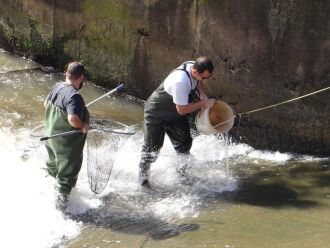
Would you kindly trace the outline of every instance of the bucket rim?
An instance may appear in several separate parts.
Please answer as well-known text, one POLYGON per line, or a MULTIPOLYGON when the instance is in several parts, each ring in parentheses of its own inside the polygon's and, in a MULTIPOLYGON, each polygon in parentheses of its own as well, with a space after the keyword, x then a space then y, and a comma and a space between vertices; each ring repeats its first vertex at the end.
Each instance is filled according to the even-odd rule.
POLYGON ((201 110, 197 113, 197 114, 195 118, 195 124, 195 125, 197 129, 200 133, 209 134, 214 134, 219 132, 212 126, 212 125, 209 120, 209 118, 206 118, 206 125, 208 126, 209 132, 207 133, 203 130, 201 130, 200 126, 196 124, 197 123, 198 123, 197 119, 202 117, 200 116, 203 114, 208 116, 210 108, 205 108, 201 110))
POLYGON ((220 100, 216 101, 217 102, 223 105, 229 110, 230 110, 230 118, 226 120, 215 125, 211 125, 209 117, 209 112, 211 108, 208 107, 200 110, 197 114, 195 118, 195 125, 197 129, 200 133, 207 134, 212 134, 229 132, 229 130, 233 127, 235 116, 233 109, 225 102, 220 100), (229 128, 225 128, 224 132, 216 128, 220 126, 227 123, 231 123, 229 128), (205 117, 206 115, 206 118, 202 118, 205 117))

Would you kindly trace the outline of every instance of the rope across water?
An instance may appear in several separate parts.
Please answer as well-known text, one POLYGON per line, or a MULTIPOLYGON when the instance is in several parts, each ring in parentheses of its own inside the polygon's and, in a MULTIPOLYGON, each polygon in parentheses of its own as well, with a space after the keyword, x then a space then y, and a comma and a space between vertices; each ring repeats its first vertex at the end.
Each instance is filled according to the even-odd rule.
POLYGON ((240 120, 242 116, 245 115, 261 111, 267 109, 272 108, 288 103, 304 98, 309 96, 317 94, 330 89, 330 86, 319 90, 315 91, 301 96, 291 99, 278 103, 264 107, 249 111, 241 113, 237 113, 234 117, 226 121, 213 126, 213 128, 215 128, 226 123, 231 121, 235 119, 237 115, 238 116, 240 120))

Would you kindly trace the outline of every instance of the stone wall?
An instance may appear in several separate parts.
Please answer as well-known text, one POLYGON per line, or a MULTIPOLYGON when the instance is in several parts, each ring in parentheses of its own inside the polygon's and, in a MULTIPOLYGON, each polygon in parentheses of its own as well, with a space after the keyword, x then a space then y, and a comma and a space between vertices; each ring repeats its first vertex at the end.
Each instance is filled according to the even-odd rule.
MULTIPOLYGON (((330 86, 330 50, 329 24, 330 2, 326 0, 252 0, 248 1, 242 0, 146 0, 75 0, 71 1, 57 0, 0 0, 0 46, 15 52, 63 69, 67 62, 74 59, 83 61, 87 66, 92 81, 110 88, 120 82, 125 83, 129 93, 143 99, 149 95, 172 69, 185 60, 192 60, 200 55, 207 55, 213 59, 215 66, 215 76, 209 81, 207 90, 211 96, 229 103, 237 112, 242 113, 297 97, 310 92, 330 86)), ((240 129, 233 129, 232 134, 236 137, 243 137, 244 141, 258 148, 262 148, 328 156, 330 141, 328 91, 323 93, 273 108, 242 116, 240 129)))

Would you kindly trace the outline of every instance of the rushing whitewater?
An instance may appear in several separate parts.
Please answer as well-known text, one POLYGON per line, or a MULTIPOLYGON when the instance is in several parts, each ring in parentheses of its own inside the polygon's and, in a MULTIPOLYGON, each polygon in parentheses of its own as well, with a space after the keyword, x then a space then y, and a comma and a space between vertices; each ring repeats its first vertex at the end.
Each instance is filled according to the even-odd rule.
MULTIPOLYGON (((30 138, 28 130, 13 130, 8 127, 1 127, 0 132, 0 138, 1 146, 0 155, 2 159, 2 172, 0 176, 2 202, 1 209, 1 221, 4 243, 14 247, 49 247, 54 244, 78 235, 83 224, 69 219, 56 210, 54 206, 55 199, 54 180, 48 176, 45 170, 45 162, 47 158, 46 151, 41 143, 30 138)), ((176 160, 168 140, 159 161, 152 167, 151 182, 159 188, 166 188, 176 193, 170 194, 169 197, 156 199, 152 198, 148 211, 152 211, 156 217, 167 219, 184 218, 187 214, 198 215, 198 196, 190 189, 190 196, 180 191, 180 187, 176 189, 181 180, 176 173, 176 160)), ((141 193, 138 188, 137 179, 139 154, 141 145, 142 133, 140 132, 134 137, 129 138, 123 146, 118 150, 114 167, 107 190, 103 195, 107 195, 110 191, 117 192, 127 196, 141 193)), ((86 171, 86 164, 84 163, 77 185, 70 198, 68 210, 71 214, 82 214, 90 209, 99 207, 102 203, 102 198, 94 196, 89 189, 86 171)), ((198 175, 206 182, 201 182, 195 189, 206 190, 208 186, 217 191, 234 190, 233 180, 228 184, 222 185, 227 180, 222 169, 218 172, 211 175, 198 175), (220 184, 216 183, 224 181, 220 184)), ((204 142, 209 148, 211 143, 217 150, 219 146, 214 141, 206 138, 204 142)), ((193 170, 203 170, 207 172, 206 168, 199 168, 205 162, 210 162, 202 159, 193 170)), ((199 147, 194 147, 192 153, 197 149, 199 147)), ((182 187, 181 191, 187 190, 182 187)))
MULTIPOLYGON (((101 196, 96 196, 89 190, 86 169, 86 163, 84 163, 76 187, 70 197, 68 212, 74 215, 82 215, 90 209, 95 209, 104 204, 102 197, 114 193, 119 194, 127 200, 126 207, 152 215, 163 220, 169 221, 199 214, 199 206, 202 202, 204 196, 213 192, 219 192, 235 190, 236 184, 235 179, 226 175, 225 150, 229 148, 229 158, 240 156, 246 156, 250 159, 270 159, 279 161, 290 160, 290 156, 283 154, 274 154, 258 152, 245 145, 232 145, 226 148, 224 141, 214 136, 200 136, 196 138, 191 151, 194 159, 191 163, 188 172, 193 182, 184 182, 186 179, 179 176, 176 171, 179 161, 172 148, 170 142, 166 139, 164 148, 151 170, 151 182, 156 188, 154 195, 147 196, 139 189, 137 181, 139 156, 142 143, 142 131, 131 137, 127 138, 123 145, 118 149, 112 174, 107 188, 101 196), (139 197, 144 204, 138 204, 135 199, 139 197), (144 205, 148 208, 140 208, 144 205)), ((32 140, 27 129, 14 130, 9 127, 1 127, 0 132, 2 171, 0 177, 2 202, 1 209, 1 223, 4 243, 14 247, 49 247, 64 240, 75 237, 80 233, 83 223, 69 219, 54 208, 55 199, 54 180, 48 176, 45 170, 46 152, 41 142, 32 140)), ((12 122, 19 117, 19 113, 11 117, 12 122)), ((106 154, 111 157, 115 154, 106 154)))
MULTIPOLYGON (((108 184, 102 194, 94 195, 89 188, 86 157, 88 152, 84 150, 84 160, 77 184, 70 196, 67 213, 63 214, 54 208, 56 195, 53 178, 47 175, 45 168, 47 156, 43 143, 30 136, 30 130, 43 123, 43 101, 49 89, 54 83, 63 78, 61 74, 37 70, 25 70, 39 67, 34 62, 12 57, 2 51, 0 55, 0 154, 1 160, 0 187, 1 203, 0 207, 1 233, 1 247, 32 247, 41 248, 61 246, 81 235, 83 230, 91 226, 105 229, 91 242, 108 244, 112 242, 128 244, 132 234, 148 237, 139 244, 147 242, 150 236, 155 241, 177 236, 182 232, 199 230, 199 224, 179 224, 187 219, 199 221, 200 215, 205 215, 213 200, 216 205, 215 213, 224 212, 222 202, 214 200, 226 192, 234 192, 238 189, 241 178, 232 172, 234 167, 243 170, 250 165, 260 165, 260 169, 267 165, 274 166, 286 165, 290 161, 298 158, 291 155, 277 152, 258 151, 247 145, 230 142, 226 137, 214 135, 200 135, 194 138, 190 157, 177 157, 168 138, 166 138, 164 146, 157 161, 152 165, 150 174, 151 191, 141 189, 138 184, 138 166, 143 137, 142 125, 143 106, 139 103, 120 97, 109 97, 90 107, 91 114, 102 119, 120 121, 131 127, 137 132, 133 135, 117 135, 111 145, 112 151, 101 155, 105 157, 112 156, 113 168, 108 184), (189 162, 187 177, 180 176, 176 170, 183 159, 189 162), (103 238, 110 229, 112 237, 103 238), (119 233, 125 236, 115 236, 119 233)), ((81 90, 88 103, 103 94, 105 90, 89 83, 81 90)), ((217 222, 206 222, 200 221, 212 232, 217 222)), ((315 161, 315 158, 301 157, 296 162, 315 161)), ((84 237, 94 236, 93 230, 88 230, 84 237)), ((240 222, 235 211, 231 220, 240 222)), ((211 245, 220 241, 214 237, 209 241, 211 245)), ((200 230, 197 235, 202 232, 200 239, 207 235, 200 230)), ((189 247, 189 235, 184 246, 189 247)), ((173 245, 177 247, 183 247, 180 242, 173 245)), ((84 239, 83 244, 88 244, 84 239)))

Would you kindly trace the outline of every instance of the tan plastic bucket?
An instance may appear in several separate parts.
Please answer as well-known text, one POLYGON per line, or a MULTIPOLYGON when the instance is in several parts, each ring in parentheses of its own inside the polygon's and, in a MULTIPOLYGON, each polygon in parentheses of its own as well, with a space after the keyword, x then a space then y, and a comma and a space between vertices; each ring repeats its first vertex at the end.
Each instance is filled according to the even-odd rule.
POLYGON ((207 134, 224 133, 229 131, 233 127, 234 121, 234 115, 232 110, 228 104, 222 101, 217 101, 212 108, 206 108, 198 112, 195 118, 195 124, 197 128, 200 133, 207 134))

